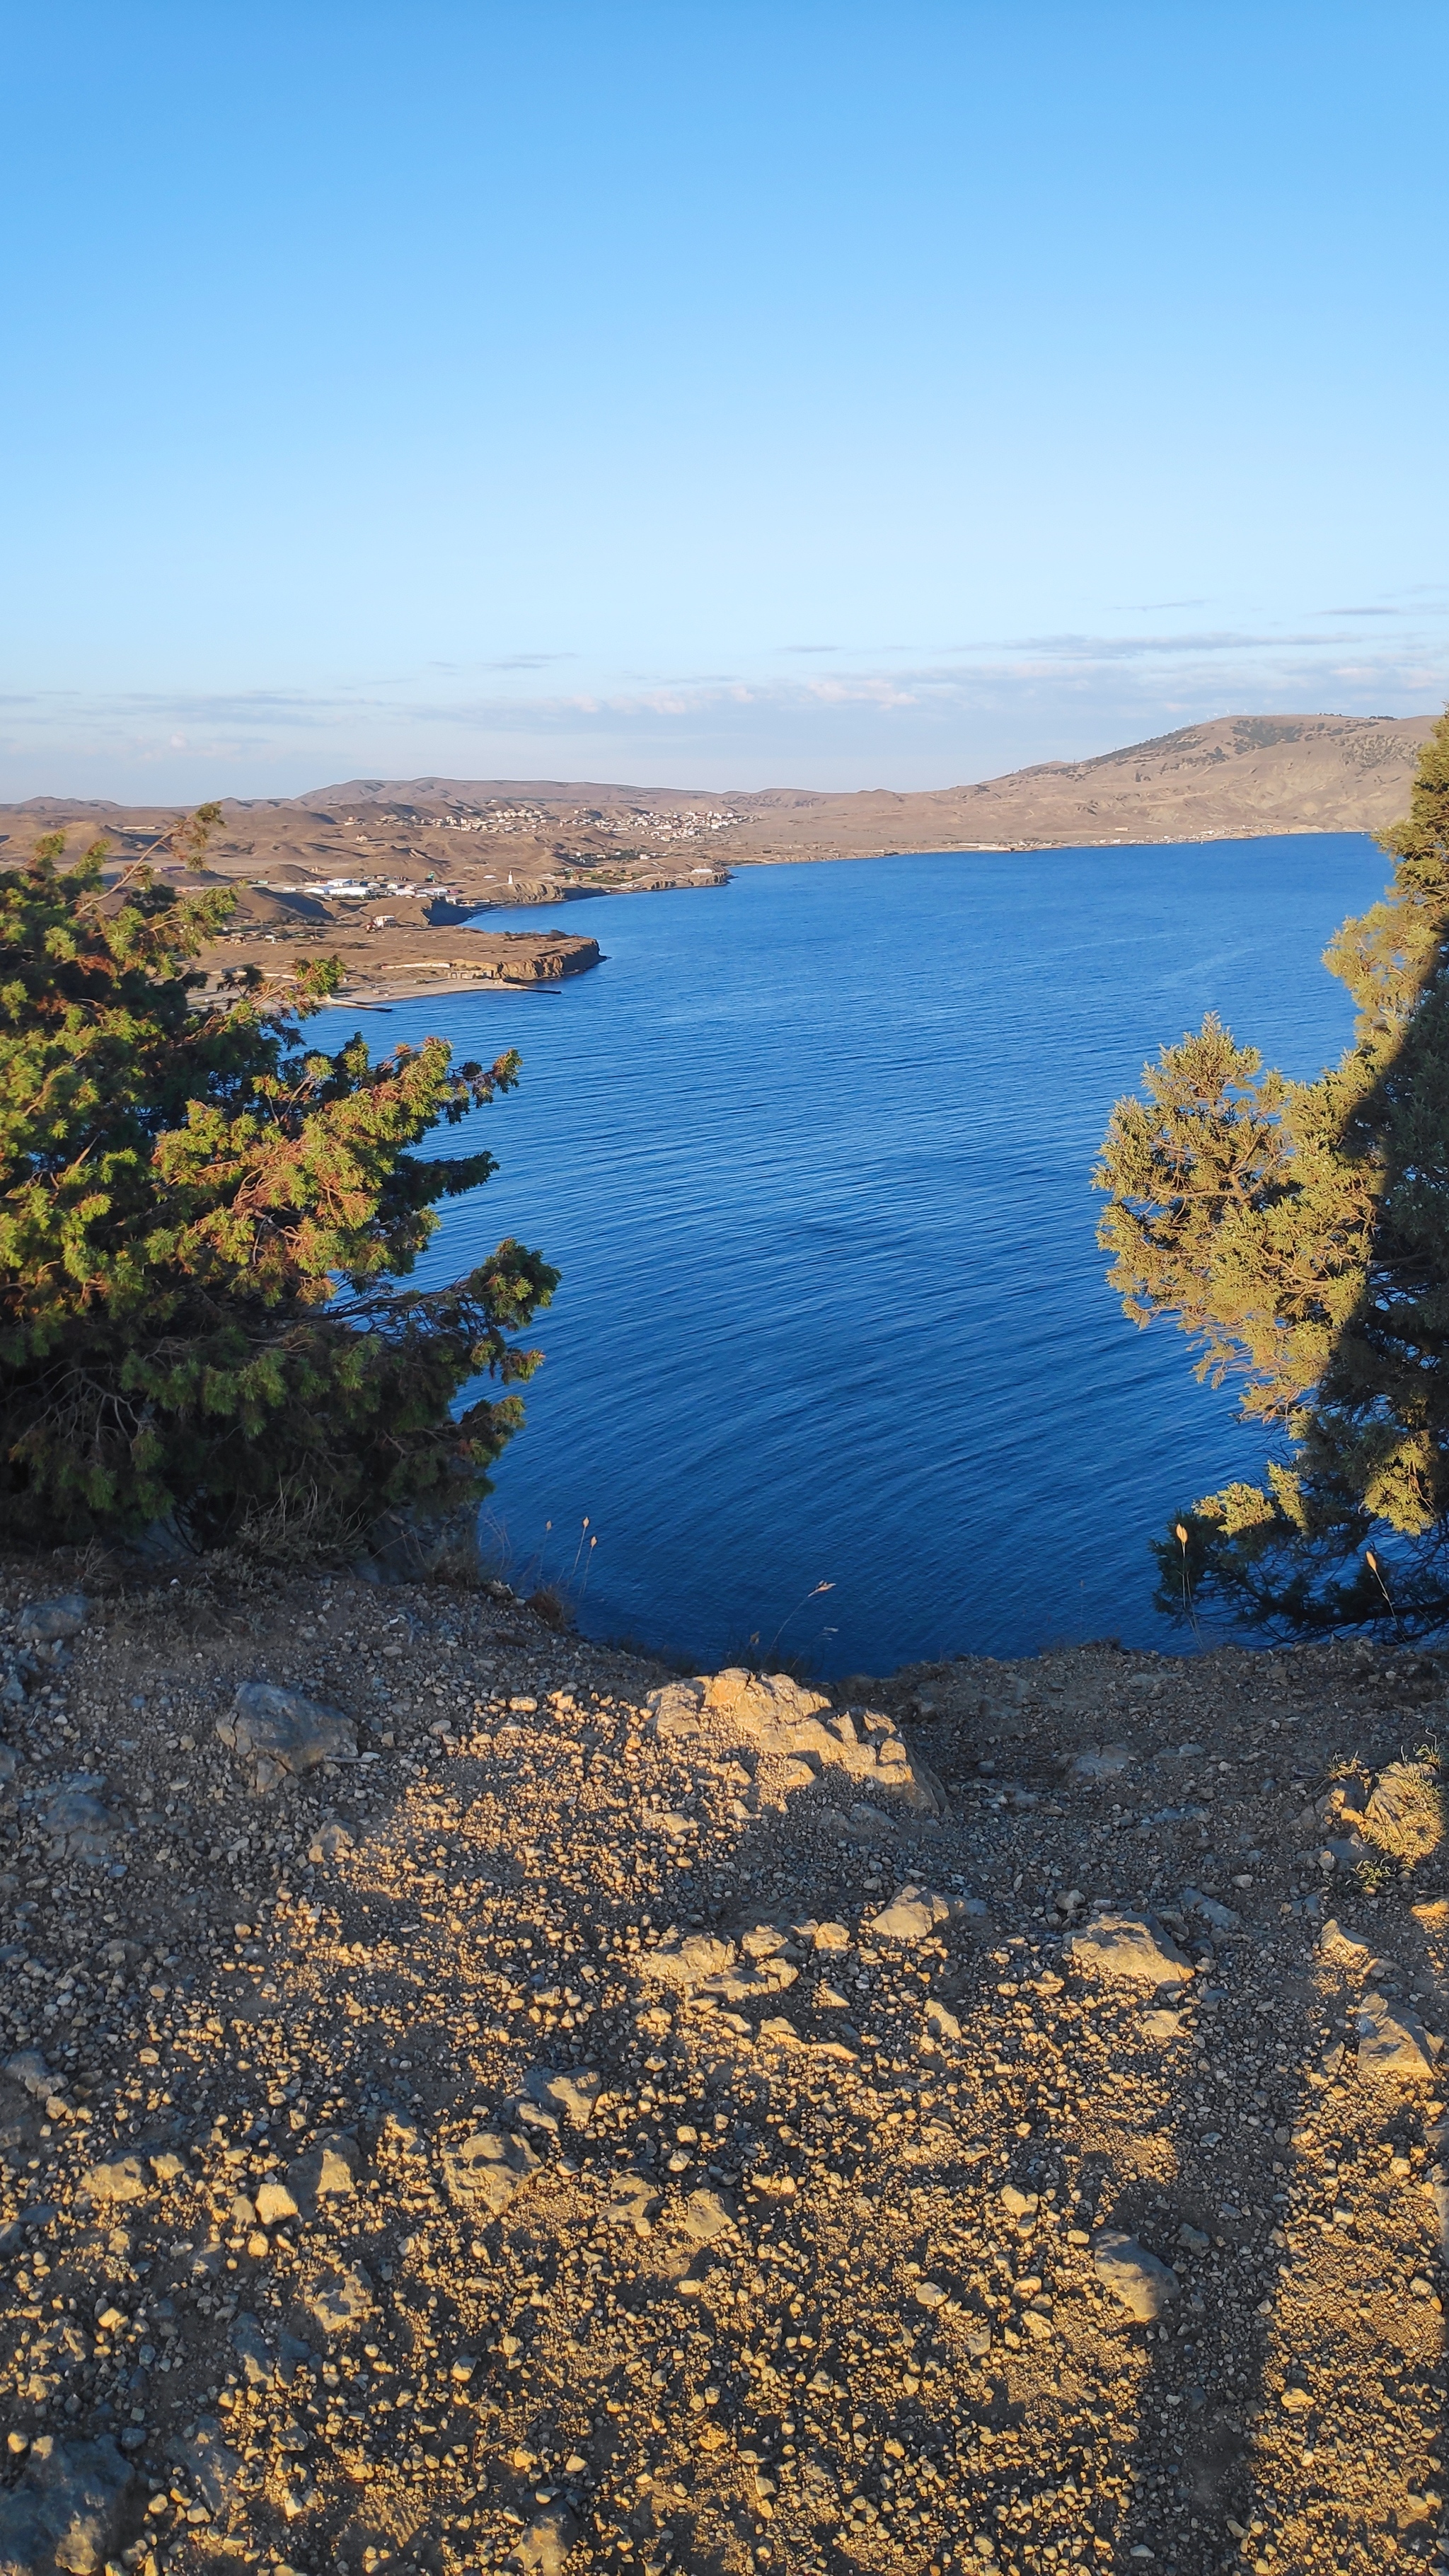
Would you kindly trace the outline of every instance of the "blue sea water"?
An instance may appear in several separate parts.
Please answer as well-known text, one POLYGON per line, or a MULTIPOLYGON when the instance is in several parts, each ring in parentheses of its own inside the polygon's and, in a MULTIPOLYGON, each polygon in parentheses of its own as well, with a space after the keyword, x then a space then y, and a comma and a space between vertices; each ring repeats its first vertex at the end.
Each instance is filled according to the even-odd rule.
POLYGON ((1335 924, 1379 893, 1388 865, 1366 838, 1327 835, 1186 846, 945 855, 746 869, 725 889, 613 898, 509 917, 508 924, 595 934, 608 962, 559 989, 412 1002, 366 1024, 374 1045, 436 1029, 469 1056, 521 1050, 523 1086, 472 1123, 502 1165, 488 1187, 449 1208, 419 1278, 454 1276, 508 1233, 544 1250, 564 1284, 532 1336, 548 1353, 488 1507, 523 1574, 570 1575, 584 1518, 593 1537, 582 1626, 671 1648, 704 1662, 802 1653, 822 1672, 867 1671, 950 1652, 1031 1653, 1049 1641, 1114 1635, 1131 1644, 1182 1642, 1153 1609, 1149 1540, 1184 1503, 1261 1463, 1261 1440, 1235 1422, 1232 1395, 1199 1387, 1174 1329, 1134 1330, 1105 1286, 1089 1174, 1113 1099, 1137 1085, 1144 1060, 1213 1010, 1291 1073, 1310 1076, 1349 1039, 1352 1007, 1318 960, 1335 924))

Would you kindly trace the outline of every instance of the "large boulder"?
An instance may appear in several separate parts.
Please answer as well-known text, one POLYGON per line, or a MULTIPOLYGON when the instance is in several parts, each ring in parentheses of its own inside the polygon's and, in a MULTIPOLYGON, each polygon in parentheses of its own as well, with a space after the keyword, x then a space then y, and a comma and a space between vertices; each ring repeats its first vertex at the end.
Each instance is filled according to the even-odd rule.
POLYGON ((19 1627, 22 1636, 35 1642, 52 1643, 66 1639, 81 1631, 90 1615, 92 1606, 85 1594, 77 1592, 53 1597, 27 1606, 20 1616, 19 1627))
POLYGON ((1118 1778, 1131 1766, 1133 1758, 1130 1748, 1119 1744, 1086 1748, 1070 1759, 1070 1778, 1091 1783, 1118 1778))
POLYGON ((88 2168, 82 2176, 81 2187, 95 2201, 109 2204, 136 2201, 145 2197, 148 2187, 145 2171, 140 2158, 134 2155, 124 2155, 111 2160, 102 2160, 88 2168))
POLYGON ((108 1786, 103 1775, 83 1773, 41 1792, 37 1803, 40 1820, 52 1844, 52 1858, 97 1863, 109 1858, 125 1828, 125 1820, 108 1807, 99 1793, 108 1786))
POLYGON ((523 2079, 523 2094, 529 2102, 561 2116, 572 2126, 582 2130, 588 2127, 602 2089, 602 2078, 596 2071, 583 2068, 556 2070, 540 2066, 528 2070, 523 2079))
POLYGON ((1346 1972, 1366 1971, 1373 1956, 1370 1944, 1362 1937, 1345 1928, 1333 1917, 1325 1922, 1319 1935, 1317 1947, 1321 1956, 1346 1972))
POLYGON ((737 2223, 734 2205, 727 2196, 715 2190, 699 2188, 688 2195, 677 2212, 674 2223, 678 2230, 699 2246, 707 2245, 734 2229, 737 2223))
POLYGON ((647 1979, 689 1994, 732 1968, 737 1956, 735 1943, 710 1934, 699 1932, 670 1936, 640 1958, 640 1973, 647 1979))
POLYGON ((63 2442, 45 2433, 32 2442, 21 2479, 8 2494, 0 2495, 0 2576, 49 2576, 49 2571, 64 2570, 67 2576, 97 2576, 120 2545, 135 2474, 109 2437, 90 2442, 63 2442))
POLYGON ((1067 1948, 1075 1965, 1084 1972, 1111 1981, 1141 1982, 1153 1987, 1192 1980, 1193 1965, 1153 1917, 1101 1912, 1073 1937, 1067 1948))
POLYGON ((1093 2240, 1092 2259, 1099 2281, 1138 2322, 1154 2322, 1178 2295, 1179 2284, 1172 2269, 1130 2235, 1104 2229, 1093 2240))
POLYGON ((712 1676, 671 1684, 649 1696, 655 1734, 666 1740, 697 1740, 783 1759, 794 1767, 783 1786, 795 1789, 834 1769, 873 1793, 891 1796, 913 1814, 935 1817, 944 1810, 944 1797, 930 1773, 914 1761, 892 1718, 872 1711, 857 1716, 835 1711, 829 1699, 784 1675, 760 1676, 735 1667, 712 1676))
POLYGON ((312 2314, 328 2335, 340 2334, 364 2324, 373 2311, 373 2287, 370 2276, 360 2264, 328 2274, 315 2284, 309 2294, 306 2303, 312 2314))
POLYGON ((311 2152, 293 2161, 288 2169, 287 2185, 297 2213, 311 2220, 330 2205, 339 2204, 353 2195, 359 2158, 356 2142, 344 2133, 331 2133, 311 2152))
POLYGON ((174 2438, 167 2446, 168 2460, 186 2471, 199 2498, 204 2501, 214 2519, 224 2522, 241 2499, 243 2464, 240 2455, 224 2442, 216 2419, 202 2416, 186 2434, 174 2438))
POLYGON ((538 2159, 523 2139, 495 2131, 476 2131, 455 2147, 443 2152, 443 2173, 449 2193, 456 2205, 487 2217, 498 2217, 508 2207, 528 2177, 538 2169, 538 2159))
POLYGON ((12 2053, 3 2063, 3 2073, 35 2099, 45 2102, 55 2089, 56 2081, 40 2051, 25 2049, 12 2053))
POLYGON ((298 1691, 262 1682, 246 1682, 239 1687, 231 1710, 215 1723, 220 1740, 252 1769, 254 1788, 262 1794, 286 1775, 300 1776, 328 1761, 358 1759, 358 1745, 354 1722, 340 1710, 311 1700, 298 1691))
POLYGON ((277 2375, 276 2364, 257 2317, 253 2313, 244 2311, 235 2321, 230 2336, 231 2347, 241 2364, 243 2377, 248 2387, 257 2388, 271 2387, 277 2375))
POLYGON ((1421 2019, 1409 2008, 1376 1992, 1367 1993, 1358 2014, 1357 2062, 1360 2079, 1418 2082, 1433 2079, 1443 2043, 1427 2032, 1421 2019))
POLYGON ((609 2223, 621 2226, 633 2226, 636 2230, 647 2234, 651 2214, 658 2205, 659 2185, 649 2176, 633 2168, 613 2173, 609 2180, 609 2197, 604 2214, 609 2223))
POLYGON ((561 2576, 578 2537, 579 2525, 573 2512, 563 2503, 554 2503, 537 2515, 517 2539, 506 2563, 520 2572, 520 2576, 561 2576))
POLYGON ((902 1888, 894 1899, 862 1927, 875 1938, 911 1945, 927 1937, 951 1920, 955 1909, 950 1900, 935 1892, 912 1885, 902 1888))

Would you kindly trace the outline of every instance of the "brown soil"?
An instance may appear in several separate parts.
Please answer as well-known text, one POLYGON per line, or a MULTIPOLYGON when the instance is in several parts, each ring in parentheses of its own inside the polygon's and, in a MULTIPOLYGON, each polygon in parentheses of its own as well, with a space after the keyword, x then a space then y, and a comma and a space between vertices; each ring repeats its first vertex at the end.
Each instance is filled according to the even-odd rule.
MULTIPOLYGON (((1429 2558, 1440 2521, 1444 2270, 1430 2177, 1444 2102, 1430 2038, 1419 2075, 1376 2076, 1356 2058, 1362 2000, 1443 2029, 1449 1919, 1438 1847, 1407 1877, 1375 1847, 1364 1797, 1386 1762, 1434 1735, 1443 1684, 1427 1666, 1376 1667, 1341 1650, 1160 1660, 1089 1647, 1011 1666, 970 1658, 836 1691, 855 1719, 735 1679, 701 1699, 636 1658, 544 1629, 509 1595, 276 1577, 214 1564, 105 1594, 60 1664, 39 1652, 9 1721, 3 2003, 32 2087, 0 2079, 6 2182, 0 2387, 17 2475, 33 2436, 122 2435, 144 2472, 112 2563, 154 2569, 483 2567, 719 2571, 1137 2570, 1373 2571, 1429 2558), (215 1731, 240 1681, 294 1685, 348 1712, 366 1757, 257 1794, 215 1731), (1105 1981, 1072 1952, 1072 1928, 1102 1910, 1155 1917, 1169 1988, 1105 1981), (1099 2233, 1125 2230, 1176 2273, 1161 2321, 1136 2323, 1098 2276, 1099 2233), (870 1925, 904 1887, 935 1896, 894 1936, 870 1925), (80 1774, 101 1821, 48 1803, 80 1774)), ((2 1570, 0 1647, 22 1603, 76 1580, 53 1565, 2 1570)))

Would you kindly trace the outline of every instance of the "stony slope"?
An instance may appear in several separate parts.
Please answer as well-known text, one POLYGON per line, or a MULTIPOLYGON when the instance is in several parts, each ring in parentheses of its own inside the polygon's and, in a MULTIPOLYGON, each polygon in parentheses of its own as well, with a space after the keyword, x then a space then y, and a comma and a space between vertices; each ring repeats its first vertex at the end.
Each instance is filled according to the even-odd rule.
POLYGON ((1440 1847, 1401 1875, 1368 1785, 1440 1723, 1439 1672, 1328 1652, 1159 1660, 1090 1647, 1014 1667, 971 1658, 814 1698, 734 1674, 703 1688, 544 1627, 508 1595, 276 1579, 215 1565, 98 1598, 52 1646, 17 1616, 42 1586, 12 1565, 0 1585, 0 1696, 7 1707, 1 2385, 11 2464, 0 2506, 0 2564, 42 2567, 85 2485, 98 2567, 374 2569, 885 2570, 1372 2570, 1430 2558, 1440 2524, 1445 2186, 1436 2180, 1449 1916, 1440 1847), (288 1731, 258 1683, 313 1695, 342 1714, 288 1731))

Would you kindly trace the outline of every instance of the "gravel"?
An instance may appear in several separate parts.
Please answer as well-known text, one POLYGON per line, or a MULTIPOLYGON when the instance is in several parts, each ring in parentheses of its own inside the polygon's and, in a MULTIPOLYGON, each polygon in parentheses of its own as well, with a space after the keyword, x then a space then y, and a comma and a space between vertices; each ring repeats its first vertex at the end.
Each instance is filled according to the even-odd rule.
POLYGON ((62 1648, 19 1634, 36 1571, 0 1567, 0 1670, 21 1678, 4 1723, 15 1772, 0 1794, 1 2427, 11 2438, 0 2503, 13 2531, 82 2449, 114 2463, 104 2555, 139 2570, 457 2571, 505 2566, 779 2572, 1111 2569, 1377 2571, 1440 2537, 1446 2169, 1444 1856, 1324 1858, 1329 1825, 1366 1814, 1376 1780, 1437 1735, 1444 1684, 1424 1659, 1216 1652, 1174 1662, 1088 1647, 1010 1666, 972 1658, 822 1692, 730 1674, 685 1687, 640 1659, 545 1630, 506 1595, 256 1575, 221 1561, 130 1591, 62 1562, 49 1579, 89 1605, 62 1648), (247 1683, 300 1699, 347 1728, 311 1767, 255 1784, 262 1748, 221 1745, 247 1683), (46 1819, 81 1777, 104 1781, 105 1835, 57 1837, 46 1819), (1137 2315, 1102 2267, 1116 2237, 1163 2297, 1137 2315), (1393 2065, 1361 2049, 1396 2030, 1393 2065))

